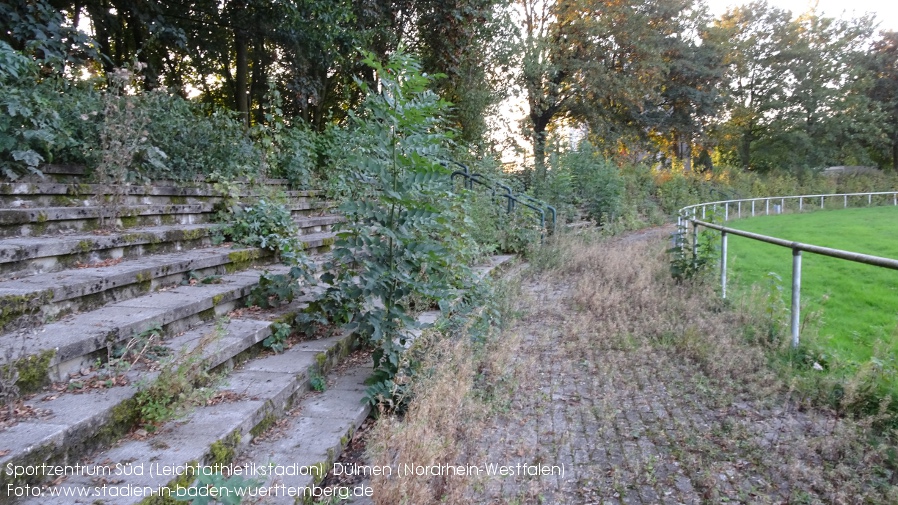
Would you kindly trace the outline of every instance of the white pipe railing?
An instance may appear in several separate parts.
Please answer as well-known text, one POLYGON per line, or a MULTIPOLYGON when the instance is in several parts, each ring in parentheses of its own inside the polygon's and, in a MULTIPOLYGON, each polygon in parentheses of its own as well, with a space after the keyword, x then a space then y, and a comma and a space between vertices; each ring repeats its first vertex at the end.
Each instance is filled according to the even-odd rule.
POLYGON ((801 195, 755 198, 709 202, 684 207, 679 212, 676 239, 677 247, 684 248, 686 236, 689 232, 687 223, 693 223, 692 238, 692 252, 695 259, 698 245, 698 229, 700 225, 721 232, 721 248, 720 277, 722 297, 726 299, 727 271, 728 233, 792 249, 793 256, 791 311, 791 326, 792 346, 797 347, 799 342, 800 316, 801 258, 804 251, 845 260, 898 270, 898 260, 796 242, 744 231, 705 221, 708 208, 716 209, 723 205, 725 222, 729 220, 729 206, 735 205, 738 217, 742 217, 742 203, 751 201, 751 216, 755 216, 756 202, 765 201, 765 214, 770 215, 770 202, 779 200, 780 205, 779 209, 774 204, 774 213, 779 214, 785 211, 787 201, 798 201, 798 212, 804 211, 804 199, 820 199, 820 208, 825 208, 825 198, 842 197, 843 208, 848 208, 849 197, 866 196, 866 202, 868 206, 873 204, 873 196, 884 195, 891 198, 891 204, 898 207, 898 191, 882 192, 848 193, 817 195, 801 195), (697 218, 701 209, 701 219, 697 218))

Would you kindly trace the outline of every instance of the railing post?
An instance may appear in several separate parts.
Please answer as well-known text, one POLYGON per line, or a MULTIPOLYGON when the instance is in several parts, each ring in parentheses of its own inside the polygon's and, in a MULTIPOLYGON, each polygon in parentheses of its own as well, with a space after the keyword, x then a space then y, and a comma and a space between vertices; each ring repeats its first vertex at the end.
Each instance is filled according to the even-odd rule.
POLYGON ((796 248, 793 251, 792 287, 791 325, 792 347, 796 348, 799 343, 800 301, 801 271, 801 265, 802 251, 796 248))
POLYGON ((738 205, 737 210, 737 218, 740 219, 741 219, 741 201, 740 201, 736 204, 738 205))
POLYGON ((728 221, 728 202, 725 202, 725 221, 728 221))
POLYGON ((803 197, 799 197, 799 211, 800 213, 803 209, 803 197))
POLYGON ((872 194, 868 194, 868 206, 872 204, 872 194))
POLYGON ((721 233, 721 249, 720 272, 722 298, 726 299, 727 273, 727 233, 723 230, 721 233))
POLYGON ((706 208, 703 204, 702 209, 702 220, 705 220, 706 218, 706 208))
POLYGON ((697 260, 698 238, 698 229, 699 225, 693 221, 692 249, 693 263, 695 267, 697 260))
POLYGON ((752 200, 751 203, 751 214, 753 218, 755 215, 755 200, 752 200))
POLYGON ((770 200, 768 197, 765 201, 766 203, 765 207, 765 211, 766 215, 769 215, 770 200))
POLYGON ((822 209, 826 208, 824 206, 824 196, 821 196, 821 209, 822 209))
POLYGON ((844 208, 847 208, 848 198, 848 196, 846 195, 844 195, 844 208))

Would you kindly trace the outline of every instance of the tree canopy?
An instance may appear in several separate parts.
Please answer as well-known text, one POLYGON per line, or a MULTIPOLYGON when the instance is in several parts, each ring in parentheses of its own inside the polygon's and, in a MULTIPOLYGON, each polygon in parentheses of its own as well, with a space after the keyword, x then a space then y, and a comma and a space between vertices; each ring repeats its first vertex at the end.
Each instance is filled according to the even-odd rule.
POLYGON ((35 79, 57 78, 74 82, 91 78, 100 89, 120 67, 139 68, 143 90, 161 90, 206 106, 234 111, 247 127, 270 122, 274 108, 289 123, 323 132, 329 125, 345 123, 350 110, 361 104, 364 85, 376 83, 375 70, 361 62, 364 51, 382 59, 402 48, 418 56, 435 92, 453 105, 447 117, 464 145, 483 145, 489 138, 487 118, 502 99, 516 93, 526 110, 525 133, 531 141, 532 171, 528 182, 539 186, 547 171, 547 146, 553 135, 569 128, 584 132, 594 147, 607 155, 623 155, 692 170, 694 157, 702 155, 701 169, 717 163, 753 170, 805 170, 840 164, 859 164, 898 169, 898 37, 894 32, 877 32, 874 18, 836 19, 811 11, 793 14, 758 0, 712 18, 701 0, 300 0, 277 2, 261 0, 185 0, 133 2, 121 0, 16 0, 0 2, 0 41, 41 67, 35 79))

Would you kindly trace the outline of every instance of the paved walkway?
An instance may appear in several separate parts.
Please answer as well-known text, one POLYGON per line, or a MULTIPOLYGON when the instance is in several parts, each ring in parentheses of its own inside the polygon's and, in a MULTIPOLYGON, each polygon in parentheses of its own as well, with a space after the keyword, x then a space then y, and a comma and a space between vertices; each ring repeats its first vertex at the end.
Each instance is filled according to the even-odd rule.
POLYGON ((739 309, 715 307, 713 290, 704 293, 673 283, 667 271, 664 229, 660 229, 598 244, 565 244, 566 255, 551 273, 525 277, 512 303, 520 317, 481 355, 440 354, 442 367, 451 370, 416 398, 404 422, 377 423, 368 443, 381 464, 458 465, 504 465, 516 475, 372 478, 375 503, 556 504, 815 504, 898 503, 898 494, 881 453, 870 449, 862 427, 820 411, 798 407, 801 399, 771 370, 762 350, 743 341, 739 309), (474 370, 445 363, 472 362, 474 370))
MULTIPOLYGON (((519 308, 525 316, 503 335, 511 361, 501 382, 509 385, 505 402, 488 421, 477 445, 485 450, 477 459, 509 465, 563 465, 563 475, 495 477, 472 486, 467 493, 471 503, 691 504, 708 503, 890 503, 896 489, 886 483, 877 491, 870 480, 877 472, 875 465, 864 464, 863 447, 844 423, 824 414, 800 412, 782 392, 770 396, 769 374, 746 367, 732 377, 692 358, 703 351, 683 352, 683 346, 665 341, 665 330, 677 338, 688 338, 688 333, 721 331, 728 325, 706 320, 727 315, 677 315, 678 309, 696 310, 673 299, 674 286, 659 287, 656 281, 665 275, 657 241, 625 240, 612 244, 592 261, 596 263, 572 275, 535 278, 524 283, 519 308), (642 264, 634 259, 644 255, 656 258, 642 264)), ((714 361, 722 349, 711 349, 706 359, 714 361)))

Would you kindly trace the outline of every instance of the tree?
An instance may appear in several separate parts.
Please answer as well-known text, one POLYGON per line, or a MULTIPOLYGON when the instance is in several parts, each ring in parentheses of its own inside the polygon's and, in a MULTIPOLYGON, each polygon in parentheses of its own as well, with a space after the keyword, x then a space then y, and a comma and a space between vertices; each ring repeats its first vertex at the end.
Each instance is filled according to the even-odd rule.
POLYGON ((743 169, 748 170, 752 165, 752 156, 756 141, 768 134, 781 105, 785 103, 789 78, 789 68, 795 56, 792 49, 797 42, 797 35, 791 22, 791 12, 771 7, 765 1, 757 1, 725 13, 717 22, 717 35, 721 43, 728 41, 730 50, 726 61, 729 67, 727 78, 730 83, 729 119, 723 130, 722 148, 736 153, 736 158, 743 169))
POLYGON ((722 128, 721 148, 737 159, 744 169, 804 169, 844 163, 864 163, 868 161, 867 147, 880 136, 876 107, 870 103, 869 90, 872 84, 865 60, 872 28, 872 19, 837 20, 820 16, 812 11, 793 20, 789 12, 771 7, 762 1, 726 13, 718 22, 720 33, 732 42, 728 58, 731 100, 727 122, 722 128))
POLYGON ((873 156, 883 164, 889 164, 892 170, 898 171, 898 32, 892 31, 883 31, 872 46, 870 66, 871 74, 875 80, 870 92, 870 97, 878 106, 883 113, 883 130, 885 141, 883 146, 874 146, 873 156))
POLYGON ((438 73, 446 75, 433 83, 435 90, 445 99, 453 104, 453 109, 449 117, 459 131, 461 140, 468 143, 477 143, 486 133, 487 128, 485 118, 488 108, 498 101, 494 73, 489 71, 501 57, 494 49, 503 45, 495 39, 501 27, 496 17, 498 7, 504 0, 427 0, 414 3, 418 12, 416 45, 420 54, 424 70, 432 74, 438 73))
POLYGON ((523 14, 522 45, 523 59, 522 84, 527 94, 532 133, 536 185, 545 177, 545 153, 546 133, 553 120, 563 116, 588 126, 593 139, 607 150, 616 149, 621 141, 628 138, 645 138, 647 133, 644 115, 647 103, 661 103, 661 91, 671 63, 664 58, 671 40, 683 31, 683 23, 692 5, 691 0, 667 1, 651 0, 608 1, 604 0, 560 0, 555 3, 522 1, 523 14))
POLYGON ((725 71, 724 60, 725 52, 708 26, 708 20, 704 11, 697 11, 686 17, 683 31, 666 38, 667 49, 663 52, 668 67, 661 84, 660 101, 655 103, 649 102, 639 118, 645 129, 656 133, 677 159, 681 160, 686 171, 691 170, 693 141, 705 138, 706 125, 722 108, 725 100, 721 91, 725 71))

